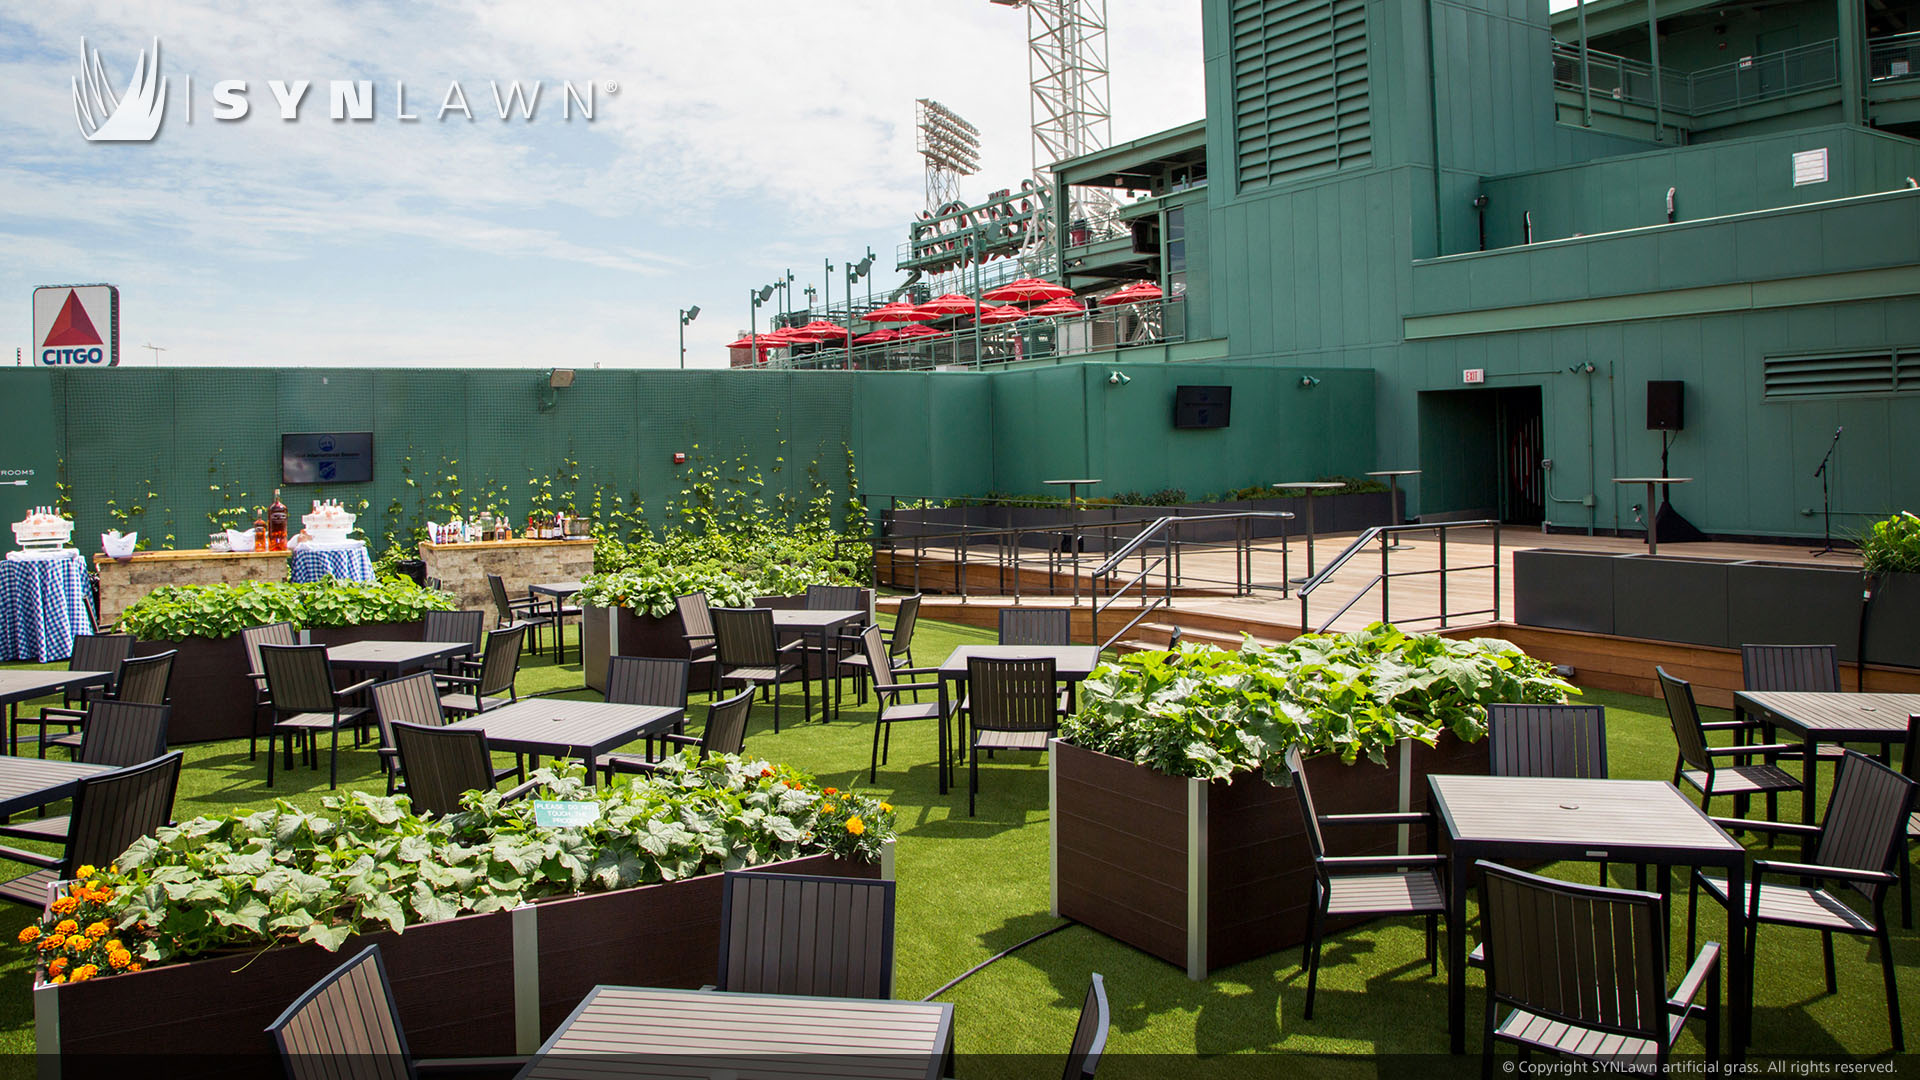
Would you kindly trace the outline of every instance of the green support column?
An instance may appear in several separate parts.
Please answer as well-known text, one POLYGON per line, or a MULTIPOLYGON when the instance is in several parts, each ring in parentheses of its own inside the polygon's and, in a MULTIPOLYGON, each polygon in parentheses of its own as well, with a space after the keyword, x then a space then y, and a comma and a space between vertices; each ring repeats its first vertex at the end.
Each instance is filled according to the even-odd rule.
POLYGON ((1837 39, 1839 55, 1839 70, 1844 122, 1850 125, 1862 125, 1866 122, 1864 105, 1865 91, 1863 72, 1863 51, 1865 47, 1865 33, 1861 0, 1836 0, 1837 18, 1837 39))

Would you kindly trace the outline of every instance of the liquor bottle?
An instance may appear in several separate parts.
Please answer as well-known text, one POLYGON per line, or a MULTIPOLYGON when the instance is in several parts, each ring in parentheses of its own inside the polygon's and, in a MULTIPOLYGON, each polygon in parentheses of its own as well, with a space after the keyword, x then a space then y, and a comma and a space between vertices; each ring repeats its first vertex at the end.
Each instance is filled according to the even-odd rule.
POLYGON ((273 502, 268 509, 267 523, 268 551, 283 551, 287 549, 287 534, 288 512, 280 497, 280 489, 275 489, 273 502))
POLYGON ((257 516, 253 524, 254 538, 254 552, 268 552, 268 535, 266 522, 257 516))

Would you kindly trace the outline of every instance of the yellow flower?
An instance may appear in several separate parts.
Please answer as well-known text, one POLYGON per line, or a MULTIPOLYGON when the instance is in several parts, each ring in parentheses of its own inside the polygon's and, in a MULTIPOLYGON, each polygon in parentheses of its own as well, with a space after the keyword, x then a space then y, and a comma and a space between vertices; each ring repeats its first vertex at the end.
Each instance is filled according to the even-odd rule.
POLYGON ((71 981, 75 982, 84 981, 93 977, 98 974, 98 968, 94 965, 88 964, 76 967, 72 972, 71 981))
POLYGON ((76 910, 80 902, 78 898, 69 895, 58 897, 51 903, 50 907, 54 914, 63 916, 71 914, 76 910))
POLYGON ((86 929, 86 935, 96 941, 103 938, 110 932, 111 928, 103 921, 99 921, 89 925, 86 929))
POLYGON ((849 818, 846 824, 846 828, 849 834, 856 836, 862 835, 865 830, 865 826, 862 820, 857 815, 849 818))
POLYGON ((884 802, 879 803, 879 809, 884 813, 891 813, 895 810, 891 803, 884 802))
POLYGON ((110 952, 125 948, 120 939, 116 938, 107 942, 105 946, 110 952))
POLYGON ((836 808, 835 804, 829 802, 821 804, 821 812, 829 814, 835 812, 836 808))
POLYGON ((82 880, 92 877, 95 872, 95 868, 90 865, 83 865, 75 871, 75 878, 82 880))
POLYGON ((22 943, 31 943, 40 937, 41 933, 40 927, 36 925, 28 925, 21 930, 18 936, 18 941, 22 943))
POLYGON ((66 935, 75 933, 79 928, 77 922, 71 919, 62 919, 54 928, 56 934, 66 935))
POLYGON ((137 972, 143 970, 144 966, 143 962, 137 961, 133 961, 129 966, 127 970, 131 972, 137 972))
POLYGON ((61 984, 66 982, 66 976, 62 975, 58 975, 51 978, 51 983, 56 984, 61 984))
POLYGON ((48 964, 48 972, 52 975, 57 975, 62 973, 67 966, 67 960, 63 957, 56 957, 48 964))
POLYGON ((60 935, 56 934, 43 939, 40 943, 38 947, 41 952, 50 952, 59 949, 64 942, 64 937, 60 935))
POLYGON ((108 962, 111 967, 117 970, 126 968, 132 961, 131 953, 123 949, 108 951, 108 962))
POLYGON ((93 948, 93 942, 82 934, 74 934, 67 938, 64 947, 68 952, 78 954, 93 948))

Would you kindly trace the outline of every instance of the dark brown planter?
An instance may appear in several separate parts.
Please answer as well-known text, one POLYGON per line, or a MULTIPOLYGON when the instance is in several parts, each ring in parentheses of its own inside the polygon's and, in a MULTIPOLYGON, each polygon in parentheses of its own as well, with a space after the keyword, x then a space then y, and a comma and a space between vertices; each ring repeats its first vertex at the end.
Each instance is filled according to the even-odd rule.
MULTIPOLYGON (((254 692, 242 639, 238 634, 222 639, 192 638, 179 641, 136 641, 135 655, 150 655, 177 649, 170 689, 174 709, 167 734, 170 745, 247 737, 252 729, 254 692)), ((317 627, 309 632, 314 643, 336 645, 369 639, 420 640, 423 621, 338 627, 317 627)))
MULTIPOLYGON (((619 891, 551 900, 509 911, 468 916, 350 940, 336 953, 305 945, 212 957, 82 983, 34 986, 36 1046, 43 1062, 59 1056, 141 1053, 203 1055, 211 1076, 222 1065, 241 1072, 275 1053, 264 1029, 293 999, 368 943, 380 945, 410 1049, 424 1058, 529 1054, 597 983, 692 988, 711 983, 716 973, 721 878, 718 874, 619 891)), ((764 867, 777 872, 876 878, 892 868, 814 856, 764 867)))
MULTIPOLYGON (((1050 755, 1053 911, 1186 969, 1190 978, 1301 943, 1306 934, 1313 868, 1294 793, 1250 774, 1216 783, 1166 776, 1127 761, 1055 741, 1050 755)), ((1385 768, 1365 762, 1348 767, 1331 755, 1310 759, 1306 767, 1320 814, 1425 809, 1428 774, 1487 772, 1486 744, 1466 744, 1448 734, 1436 749, 1404 742, 1385 768)), ((1342 855, 1392 853, 1399 845, 1397 829, 1341 829, 1330 840, 1342 855)), ((1415 832, 1415 851, 1428 840, 1415 832)))
MULTIPOLYGON (((582 605, 582 662, 585 685, 604 694, 609 657, 616 655, 661 658, 685 658, 691 655, 684 637, 684 625, 677 612, 661 617, 642 615, 625 608, 613 609, 582 605)), ((804 608, 805 595, 784 597, 759 597, 753 602, 758 606, 777 609, 804 608)), ((691 675, 690 690, 705 692, 709 687, 712 665, 697 665, 691 675)))

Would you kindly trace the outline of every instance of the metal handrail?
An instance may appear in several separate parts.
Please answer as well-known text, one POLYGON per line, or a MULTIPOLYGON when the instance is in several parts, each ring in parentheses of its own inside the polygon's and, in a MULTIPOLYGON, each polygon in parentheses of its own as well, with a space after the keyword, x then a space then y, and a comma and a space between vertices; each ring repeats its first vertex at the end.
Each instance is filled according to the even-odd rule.
POLYGON ((1417 616, 1403 621, 1418 622, 1437 619, 1443 629, 1453 617, 1488 614, 1498 621, 1500 602, 1499 552, 1501 523, 1493 518, 1467 521, 1427 523, 1372 527, 1362 533, 1344 550, 1300 586, 1301 630, 1316 629, 1323 632, 1372 591, 1376 585, 1381 586, 1381 622, 1392 622, 1390 607, 1391 580, 1398 577, 1439 575, 1439 615, 1417 616), (1310 622, 1309 596, 1375 540, 1380 543, 1381 569, 1351 598, 1317 628, 1310 622), (1391 571, 1389 538, 1412 532, 1436 532, 1439 549, 1438 569, 1403 571, 1391 571), (1491 570, 1493 574, 1493 606, 1489 609, 1477 609, 1452 612, 1447 609, 1447 574, 1474 570, 1491 570), (1447 560, 1446 537, 1448 529, 1492 528, 1492 556, 1491 563, 1449 567, 1447 560))
POLYGON ((1112 573, 1119 563, 1174 522, 1180 524, 1219 520, 1268 518, 1291 519, 1295 517, 1294 513, 1283 511, 1233 511, 1202 515, 1168 515, 1152 520, 1150 524, 1089 575, 1093 577, 1101 577, 1112 573))

